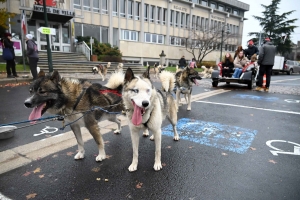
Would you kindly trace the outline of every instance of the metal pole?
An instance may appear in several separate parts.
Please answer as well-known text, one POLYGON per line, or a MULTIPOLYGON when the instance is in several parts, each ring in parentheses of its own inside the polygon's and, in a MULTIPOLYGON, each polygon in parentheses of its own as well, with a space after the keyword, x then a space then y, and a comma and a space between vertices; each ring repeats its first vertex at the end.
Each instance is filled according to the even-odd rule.
POLYGON ((223 40, 224 28, 223 30, 224 26, 222 29, 221 40, 221 45, 220 58, 220 63, 222 60, 222 52, 223 44, 223 40))
MULTIPOLYGON (((47 52, 48 62, 49 72, 53 72, 52 60, 52 56, 50 46, 49 34, 46 34, 47 48, 47 52)), ((48 27, 48 20, 47 15, 46 4, 46 0, 43 0, 43 6, 44 14, 45 26, 48 27)))
MULTIPOLYGON (((26 37, 22 29, 22 19, 23 15, 26 15, 25 11, 23 10, 21 10, 21 14, 20 18, 21 16, 20 22, 21 20, 21 42, 22 52, 22 56, 23 64, 24 72, 26 71, 25 56, 25 43, 24 45, 25 41, 25 37, 26 37)), ((26 16, 25 17, 25 22, 26 22, 25 26, 27 25, 27 21, 26 16)))
POLYGON ((259 39, 259 44, 258 44, 260 48, 261 44, 261 32, 260 30, 259 39))

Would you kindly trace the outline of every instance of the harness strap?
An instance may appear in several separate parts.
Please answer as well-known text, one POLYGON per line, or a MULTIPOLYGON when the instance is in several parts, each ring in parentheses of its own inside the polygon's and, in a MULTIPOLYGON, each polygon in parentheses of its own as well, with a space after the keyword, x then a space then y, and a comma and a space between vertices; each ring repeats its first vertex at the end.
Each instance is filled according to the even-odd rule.
POLYGON ((78 105, 86 90, 86 88, 83 88, 82 92, 81 93, 77 98, 75 103, 73 107, 73 112, 75 110, 78 105))
POLYGON ((149 117, 147 121, 144 123, 143 124, 147 129, 148 127, 148 125, 147 125, 151 117, 152 112, 151 112, 149 117))
POLYGON ((100 93, 103 94, 111 93, 116 95, 120 97, 122 97, 122 94, 118 93, 118 90, 115 90, 108 89, 104 90, 99 90, 100 93))

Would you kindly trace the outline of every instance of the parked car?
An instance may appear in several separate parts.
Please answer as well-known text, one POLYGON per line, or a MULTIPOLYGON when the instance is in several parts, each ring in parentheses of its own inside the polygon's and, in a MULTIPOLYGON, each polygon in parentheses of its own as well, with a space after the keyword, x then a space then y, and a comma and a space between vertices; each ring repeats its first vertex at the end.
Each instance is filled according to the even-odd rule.
POLYGON ((293 73, 300 73, 300 65, 298 61, 287 60, 284 67, 285 68, 284 71, 289 75, 291 75, 293 73))

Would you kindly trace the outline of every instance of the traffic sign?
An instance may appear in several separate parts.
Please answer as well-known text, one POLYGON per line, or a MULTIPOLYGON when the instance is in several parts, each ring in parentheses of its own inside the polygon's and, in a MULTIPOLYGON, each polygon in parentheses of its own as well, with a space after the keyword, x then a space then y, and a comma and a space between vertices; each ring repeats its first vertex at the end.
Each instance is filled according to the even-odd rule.
POLYGON ((39 32, 43 34, 56 35, 56 30, 54 28, 44 27, 40 27, 38 30, 39 32))

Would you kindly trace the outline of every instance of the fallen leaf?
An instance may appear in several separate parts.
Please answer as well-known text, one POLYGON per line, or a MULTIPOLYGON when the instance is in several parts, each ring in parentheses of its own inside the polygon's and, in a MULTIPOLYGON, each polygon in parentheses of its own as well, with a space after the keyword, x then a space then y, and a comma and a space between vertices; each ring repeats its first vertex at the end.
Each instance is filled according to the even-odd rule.
POLYGON ((106 155, 106 159, 110 159, 112 156, 113 155, 106 155))
POLYGON ((32 193, 26 196, 27 200, 30 199, 35 198, 37 194, 38 193, 32 193))
POLYGON ((67 156, 71 156, 75 153, 71 152, 67 152, 67 154, 66 152, 67 156))
POLYGON ((31 174, 32 173, 27 171, 26 173, 21 176, 27 176, 31 174))
POLYGON ((168 146, 165 148, 170 149, 171 149, 171 146, 168 146))
POLYGON ((162 163, 162 167, 163 165, 165 168, 166 164, 167 163, 162 163))
POLYGON ((222 152, 221 155, 226 156, 229 154, 222 152))
POLYGON ((91 170, 91 171, 95 172, 99 172, 100 170, 100 168, 98 167, 96 167, 91 170))
POLYGON ((268 162, 275 164, 278 163, 276 161, 268 159, 270 160, 268 162))
POLYGON ((104 141, 104 145, 105 144, 111 143, 108 141, 104 141))
POLYGON ((45 174, 41 175, 39 175, 39 178, 44 178, 44 176, 45 174))
POLYGON ((58 157, 58 155, 56 154, 51 157, 54 158, 58 157))
POLYGON ((143 183, 139 182, 136 186, 137 189, 140 189, 142 187, 143 183))
POLYGON ((38 173, 42 170, 40 168, 36 168, 33 172, 34 173, 38 173))
POLYGON ((100 181, 102 179, 100 178, 96 178, 97 181, 100 181))
POLYGON ((45 135, 46 139, 47 138, 51 137, 51 135, 45 135))
POLYGON ((40 160, 42 158, 40 157, 39 157, 35 160, 40 160))
POLYGON ((253 147, 250 147, 250 149, 254 151, 255 150, 257 149, 253 147))
POLYGON ((108 182, 110 180, 106 179, 105 178, 105 182, 108 182))
POLYGON ((250 114, 250 116, 255 116, 252 114, 250 114))
POLYGON ((10 92, 10 90, 7 90, 7 92, 10 92))
POLYGON ((190 149, 194 147, 195 146, 191 146, 189 147, 190 149))

